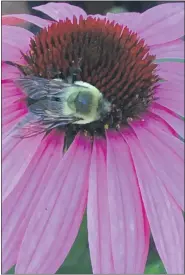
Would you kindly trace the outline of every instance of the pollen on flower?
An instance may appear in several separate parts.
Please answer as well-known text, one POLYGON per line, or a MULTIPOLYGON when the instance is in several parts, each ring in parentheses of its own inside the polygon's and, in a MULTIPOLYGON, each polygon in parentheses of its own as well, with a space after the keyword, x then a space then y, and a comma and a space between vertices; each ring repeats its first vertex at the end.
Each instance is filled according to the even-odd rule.
POLYGON ((30 42, 30 51, 27 53, 22 53, 27 65, 20 68, 25 75, 31 74, 50 79, 58 77, 65 80, 70 74, 71 68, 80 62, 80 69, 75 79, 89 83, 98 88, 106 99, 111 103, 111 111, 106 117, 98 121, 83 125, 67 125, 67 129, 71 128, 71 132, 76 133, 80 131, 88 132, 91 135, 98 133, 104 135, 105 130, 109 128, 119 129, 120 126, 126 125, 134 119, 139 118, 142 113, 145 112, 150 104, 154 99, 154 87, 159 80, 156 70, 157 65, 154 64, 155 56, 150 55, 150 50, 143 39, 140 39, 137 34, 125 27, 106 19, 96 19, 89 16, 86 20, 81 16, 78 22, 75 16, 72 21, 68 19, 51 24, 48 28, 42 29, 30 42))

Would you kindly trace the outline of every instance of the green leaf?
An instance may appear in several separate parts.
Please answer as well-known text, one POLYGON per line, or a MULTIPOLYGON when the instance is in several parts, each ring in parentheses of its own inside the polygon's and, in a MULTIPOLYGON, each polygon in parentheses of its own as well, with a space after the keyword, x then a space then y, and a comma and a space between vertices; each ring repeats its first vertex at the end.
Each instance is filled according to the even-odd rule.
POLYGON ((166 272, 163 264, 160 258, 156 248, 155 245, 153 238, 151 237, 150 241, 150 245, 148 257, 144 274, 166 274, 166 272))
POLYGON ((166 274, 166 272, 163 265, 161 261, 159 261, 161 260, 157 261, 152 264, 147 266, 145 270, 145 274, 166 274))
POLYGON ((14 266, 5 274, 15 274, 15 266, 14 266))

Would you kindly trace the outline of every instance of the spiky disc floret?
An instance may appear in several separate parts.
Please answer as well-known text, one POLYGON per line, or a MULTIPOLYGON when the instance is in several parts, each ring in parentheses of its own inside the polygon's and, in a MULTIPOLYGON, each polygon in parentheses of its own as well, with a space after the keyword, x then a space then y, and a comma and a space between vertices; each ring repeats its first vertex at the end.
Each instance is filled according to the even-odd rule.
POLYGON ((32 74, 46 78, 54 78, 56 77, 67 78, 70 74, 72 66, 76 66, 80 63, 80 69, 77 75, 77 80, 81 80, 89 83, 98 88, 107 100, 112 104, 111 111, 107 117, 100 121, 83 126, 69 126, 76 132, 82 128, 93 133, 94 131, 103 133, 105 125, 111 128, 116 128, 117 126, 126 124, 128 120, 133 119, 141 115, 148 107, 154 96, 154 86, 158 82, 159 78, 155 71, 157 65, 153 63, 155 57, 149 54, 149 47, 145 44, 144 40, 138 38, 137 34, 131 31, 127 28, 106 19, 97 19, 90 17, 84 20, 81 16, 78 21, 74 16, 72 23, 69 19, 52 24, 46 29, 41 30, 35 37, 31 39, 29 52, 23 55, 28 65, 21 70, 26 74, 32 74))

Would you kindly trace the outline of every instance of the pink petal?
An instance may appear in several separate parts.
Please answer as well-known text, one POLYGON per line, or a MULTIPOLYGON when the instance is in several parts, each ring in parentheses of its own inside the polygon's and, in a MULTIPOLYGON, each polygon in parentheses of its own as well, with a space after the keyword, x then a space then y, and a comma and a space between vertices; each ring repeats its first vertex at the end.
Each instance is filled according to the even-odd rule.
POLYGON ((114 263, 114 267, 117 274, 126 273, 126 274, 135 273, 144 273, 144 270, 148 254, 149 236, 149 229, 148 224, 143 207, 138 186, 137 180, 130 155, 129 149, 127 145, 118 134, 117 132, 113 133, 107 131, 107 168, 108 190, 108 194, 110 213, 111 234, 112 246, 112 252, 114 263))
POLYGON ((184 120, 181 120, 183 119, 177 116, 177 115, 166 108, 156 103, 155 103, 150 107, 150 111, 158 116, 159 116, 167 122, 180 136, 184 138, 184 120))
POLYGON ((10 114, 15 111, 25 109, 27 109, 25 102, 21 102, 17 95, 7 98, 3 98, 2 103, 3 101, 4 106, 3 107, 3 117, 4 117, 10 114))
POLYGON ((2 41, 12 46, 17 48, 22 51, 25 52, 29 49, 29 45, 31 37, 33 37, 33 33, 25 29, 20 27, 8 26, 2 26, 2 41))
MULTIPOLYGON (((176 132, 175 134, 173 130, 171 127, 170 128, 166 122, 157 116, 152 114, 149 114, 147 120, 146 118, 144 122, 140 123, 140 125, 143 129, 143 127, 148 131, 152 133, 157 139, 161 140, 164 144, 170 148, 183 160, 184 158, 184 143, 178 138, 177 137, 176 132)), ((137 127, 138 129, 138 124, 137 127)))
MULTIPOLYGON (((105 272, 105 269, 110 274, 112 267, 108 270, 108 265, 104 254, 103 253, 106 247, 101 238, 106 230, 104 222, 106 216, 105 224, 110 224, 110 230, 109 237, 111 241, 111 252, 114 269, 116 274, 123 273, 141 273, 144 271, 148 250, 149 233, 146 218, 143 212, 142 204, 136 179, 134 177, 134 173, 128 150, 128 148, 121 138, 117 133, 111 135, 111 132, 107 132, 107 190, 108 204, 106 208, 106 199, 101 209, 101 199, 96 207, 98 212, 94 217, 91 223, 96 222, 98 229, 99 236, 96 237, 96 247, 92 256, 94 255, 93 267, 95 273, 105 272), (97 224, 96 218, 99 212, 99 223, 97 224), (98 264, 97 257, 100 257, 98 264), (124 165, 125 169, 123 169, 123 161, 124 165), (107 212, 109 212, 109 216, 108 218, 107 212), (96 250, 97 255, 94 254, 96 250)), ((92 186, 89 190, 89 196, 91 196, 91 210, 94 205, 92 201, 93 197, 99 195, 102 199, 103 194, 99 193, 101 182, 101 178, 94 178, 92 172, 98 173, 94 169, 91 172, 91 180, 90 187, 96 179, 98 188, 97 193, 93 192, 91 195, 92 186)), ((91 239, 91 250, 93 245, 91 239)), ((92 215, 89 219, 93 218, 92 215)))
POLYGON ((21 55, 20 50, 16 47, 14 47, 7 43, 3 42, 2 43, 2 61, 13 61, 11 62, 21 63, 21 55))
POLYGON ((152 45, 160 44, 175 40, 179 38, 184 36, 184 8, 183 3, 169 3, 165 4, 159 5, 148 10, 141 14, 137 13, 126 13, 114 14, 108 13, 107 18, 125 26, 128 26, 128 28, 135 32, 137 32, 140 37, 145 39, 146 43, 151 46, 152 45))
POLYGON ((14 82, 12 81, 7 83, 6 83, 2 85, 2 98, 4 99, 8 99, 8 98, 10 99, 14 97, 17 97, 17 99, 21 99, 19 98, 23 97, 24 94, 23 94, 22 90, 21 90, 16 87, 14 82))
POLYGON ((114 21, 119 24, 124 25, 122 26, 127 26, 130 30, 138 32, 137 31, 137 27, 141 20, 141 15, 140 13, 132 12, 126 13, 128 12, 123 12, 121 13, 116 14, 112 13, 107 13, 106 16, 109 20, 114 21), (134 21, 133 19, 134 17, 134 21))
POLYGON ((182 209, 184 209, 184 157, 182 151, 180 154, 180 150, 182 147, 182 142, 172 136, 168 135, 165 135, 165 131, 163 129, 164 126, 161 122, 161 128, 162 132, 158 131, 159 124, 158 126, 154 119, 151 119, 142 123, 132 123, 132 127, 134 130, 142 146, 144 151, 149 159, 151 164, 153 168, 160 180, 165 186, 167 190, 171 193, 175 200, 182 209), (153 127, 153 131, 155 131, 155 136, 151 131, 151 127, 153 127), (167 138, 163 138, 162 135, 167 136, 167 138))
POLYGON ((162 81, 155 91, 160 98, 165 98, 169 99, 176 100, 176 99, 180 101, 184 99, 184 93, 183 88, 184 86, 182 82, 177 83, 173 83, 175 82, 168 80, 170 81, 163 82, 162 81))
POLYGON ((51 134, 43 140, 35 154, 22 178, 21 178, 19 183, 10 194, 3 203, 2 230, 2 238, 3 260, 3 267, 4 273, 12 266, 16 263, 17 258, 21 243, 22 239, 24 235, 30 219, 44 191, 47 187, 48 182, 52 177, 55 171, 56 167, 56 163, 58 163, 62 157, 63 140, 63 136, 58 136, 51 134))
POLYGON ((7 109, 9 110, 3 108, 2 125, 3 123, 3 134, 4 138, 3 139, 10 135, 16 136, 16 129, 17 123, 21 122, 21 120, 25 118, 23 117, 28 114, 27 113, 23 108, 19 108, 19 107, 20 106, 16 105, 11 108, 7 109), (11 132, 10 130, 11 128, 11 132))
MULTIPOLYGON (((122 133, 130 148, 138 179, 141 192, 147 215, 150 225, 152 234, 157 248, 160 256, 163 262, 168 273, 173 274, 183 274, 184 270, 184 223, 182 213, 180 209, 176 204, 173 199, 169 194, 163 183, 156 174, 155 170, 153 168, 151 163, 151 159, 146 156, 144 152, 146 145, 146 140, 144 145, 140 145, 136 137, 130 133, 122 133)), ((162 150, 159 155, 162 156, 162 150)), ((156 158, 156 162, 158 161, 156 158)))
POLYGON ((15 127, 15 126, 23 115, 27 113, 27 108, 25 102, 19 100, 23 97, 23 94, 21 90, 15 87, 15 85, 12 81, 8 83, 4 83, 2 86, 2 116, 3 130, 3 134, 5 134, 6 135, 10 128, 15 127))
POLYGON ((159 63, 157 68, 159 76, 165 80, 169 81, 169 82, 174 84, 177 85, 181 85, 181 91, 184 91, 184 63, 172 62, 161 62, 163 63, 159 63))
POLYGON ((175 84, 172 82, 164 82, 160 84, 160 85, 156 90, 157 103, 158 103, 163 106, 178 114, 182 116, 184 116, 184 91, 183 87, 184 85, 181 81, 179 84, 175 84))
POLYGON ((177 59, 175 58, 184 59, 184 41, 181 40, 183 39, 178 39, 178 40, 163 44, 159 45, 151 46, 150 48, 150 52, 152 55, 156 55, 157 60, 158 59, 163 58, 161 59, 168 58, 172 58, 177 59))
POLYGON ((25 110, 18 110, 10 114, 6 115, 6 117, 3 116, 2 119, 3 134, 7 134, 7 133, 11 128, 13 132, 13 129, 18 122, 22 120, 26 113, 25 110))
POLYGON ((138 26, 138 32, 141 37, 145 39, 146 43, 149 45, 153 45, 165 43, 170 41, 175 40, 184 36, 184 3, 165 3, 167 4, 158 5, 146 11, 141 15, 142 17, 141 23, 138 26))
MULTIPOLYGON (((7 113, 5 114, 9 113, 9 110, 8 109, 12 108, 13 110, 13 105, 14 103, 20 105, 21 105, 22 103, 18 97, 17 95, 13 96, 12 96, 8 98, 3 98, 3 104, 4 114, 7 113)), ((23 104, 25 106, 27 104, 23 104)))
POLYGON ((16 67, 3 63, 2 64, 2 80, 12 80, 18 78, 20 76, 20 72, 16 67))
POLYGON ((2 140, 4 141, 7 137, 11 135, 15 137, 15 138, 19 139, 18 136, 16 137, 17 133, 15 127, 18 123, 22 122, 22 121, 25 117, 26 114, 24 110, 18 110, 14 112, 13 112, 5 117, 5 119, 3 116, 2 123, 2 140))
POLYGON ((16 269, 16 273, 21 274, 25 274, 29 273, 34 274, 55 273, 66 257, 76 237, 82 220, 86 205, 87 193, 87 179, 91 150, 90 145, 90 141, 82 137, 77 137, 61 161, 56 164, 57 166, 55 173, 49 182, 38 203, 30 221, 23 240, 17 262, 16 269))
POLYGON ((8 132, 11 128, 12 130, 12 135, 15 130, 16 125, 22 120, 27 113, 26 109, 24 108, 19 108, 19 104, 15 104, 14 107, 11 107, 7 110, 3 108, 2 127, 3 125, 3 135, 8 135, 8 132))
POLYGON ((3 139, 2 148, 2 200, 4 201, 7 197, 13 190, 25 172, 35 153, 42 139, 43 135, 41 135, 31 138, 22 139, 14 136, 7 136, 7 137, 3 139))
POLYGON ((57 21, 62 20, 66 20, 64 19, 69 18, 71 21, 73 18, 75 15, 78 20, 80 16, 83 16, 85 19, 87 15, 86 15, 85 11, 80 8, 76 6, 71 5, 66 3, 53 3, 51 2, 44 5, 34 7, 35 10, 38 10, 46 14, 52 18, 53 19, 57 21))
POLYGON ((4 15, 3 18, 4 21, 8 20, 7 21, 11 20, 12 21, 14 19, 19 21, 23 21, 24 23, 24 21, 32 23, 37 26, 38 26, 42 28, 47 27, 51 22, 51 21, 43 19, 39 17, 27 14, 13 14, 9 15, 4 15), (22 20, 19 20, 20 19, 22 20))
POLYGON ((110 231, 110 218, 108 200, 106 161, 106 145, 104 140, 99 139, 95 139, 93 145, 93 149, 90 168, 89 185, 88 199, 87 210, 88 232, 89 245, 90 251, 91 261, 94 274, 104 274, 115 273, 112 256, 111 232, 110 231))
POLYGON ((15 18, 16 17, 6 17, 6 15, 3 15, 2 18, 2 25, 22 25, 24 22, 24 20, 15 18))
POLYGON ((162 106, 166 107, 167 108, 172 111, 181 116, 184 117, 184 103, 182 101, 169 99, 165 98, 160 98, 157 102, 162 106))

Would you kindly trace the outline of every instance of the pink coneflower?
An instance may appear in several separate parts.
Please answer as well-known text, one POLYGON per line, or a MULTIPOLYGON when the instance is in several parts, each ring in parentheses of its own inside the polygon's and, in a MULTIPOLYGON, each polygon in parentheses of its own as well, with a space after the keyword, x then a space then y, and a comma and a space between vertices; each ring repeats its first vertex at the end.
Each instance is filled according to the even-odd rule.
POLYGON ((3 150, 3 269, 4 273, 16 263, 16 273, 22 274, 55 273, 67 256, 77 235, 84 213, 87 207, 88 227, 88 239, 93 273, 143 273, 148 253, 150 232, 152 233, 156 247, 168 273, 184 274, 184 224, 182 212, 184 205, 183 167, 184 163, 184 149, 181 137, 184 133, 184 122, 181 117, 184 116, 184 64, 174 60, 184 58, 184 5, 179 3, 160 5, 143 13, 126 13, 89 16, 80 8, 64 3, 51 3, 34 8, 52 17, 52 22, 30 15, 10 15, 4 17, 4 23, 13 18, 28 21, 40 27, 41 31, 35 36, 29 31, 21 27, 4 25, 2 31, 2 58, 4 62, 2 66, 3 150), (50 132, 21 138, 14 135, 15 127, 30 111, 28 99, 23 91, 15 85, 14 81, 22 75, 43 77, 49 79, 68 76, 72 65, 80 59, 80 70, 76 79, 89 83, 99 89, 103 95, 111 104, 111 110, 106 117, 84 125, 70 124, 64 127, 56 127, 50 132), (6 63, 7 61, 19 64, 19 68, 6 63))

